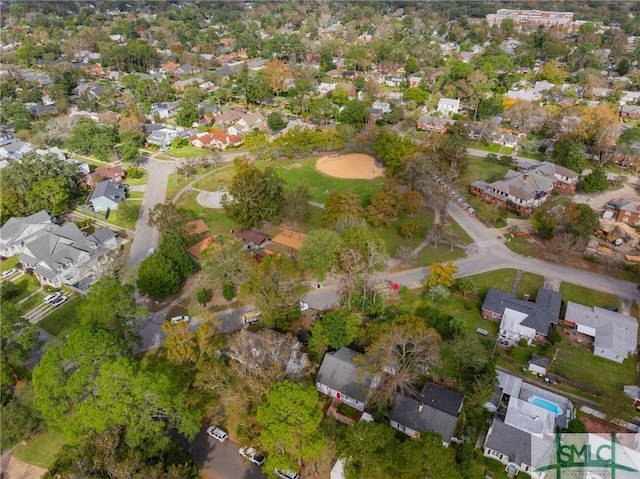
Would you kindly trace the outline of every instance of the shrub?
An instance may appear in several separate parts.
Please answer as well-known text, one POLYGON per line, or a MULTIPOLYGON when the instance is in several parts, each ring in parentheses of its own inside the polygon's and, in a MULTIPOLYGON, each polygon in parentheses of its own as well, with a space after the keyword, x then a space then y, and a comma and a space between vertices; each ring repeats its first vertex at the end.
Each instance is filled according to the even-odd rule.
POLYGON ((225 300, 230 301, 235 297, 235 289, 233 284, 224 284, 222 290, 222 294, 225 300))
POLYGON ((197 293, 197 300, 200 305, 204 307, 209 301, 210 297, 209 291, 205 288, 201 288, 197 293))
POLYGON ((518 343, 519 346, 524 347, 528 346, 528 342, 525 338, 521 338, 518 343))

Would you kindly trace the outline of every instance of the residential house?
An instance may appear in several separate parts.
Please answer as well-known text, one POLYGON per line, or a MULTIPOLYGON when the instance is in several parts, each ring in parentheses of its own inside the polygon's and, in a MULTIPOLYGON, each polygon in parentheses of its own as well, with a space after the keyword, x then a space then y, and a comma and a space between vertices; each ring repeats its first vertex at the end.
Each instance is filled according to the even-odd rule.
POLYGON ((410 76, 409 79, 409 87, 413 88, 417 88, 421 85, 422 81, 422 78, 417 76, 410 76))
POLYGON ((176 63, 172 62, 167 62, 163 64, 162 64, 159 71, 162 73, 175 73, 177 69, 178 69, 180 65, 176 63))
POLYGON ((286 134, 290 131, 297 128, 300 129, 314 129, 313 125, 310 124, 299 119, 293 119, 295 120, 290 120, 285 128, 279 131, 272 134, 271 139, 273 139, 286 134))
POLYGON ((545 202, 551 192, 556 191, 570 192, 575 191, 579 175, 571 170, 549 162, 543 162, 532 166, 519 166, 517 171, 509 170, 504 179, 488 184, 482 181, 474 181, 470 187, 470 193, 481 198, 486 202, 520 215, 528 215, 532 213, 533 209, 545 202))
POLYGON ((623 200, 619 205, 617 213, 616 221, 625 223, 633 225, 640 225, 640 201, 634 200, 623 200))
POLYGON ((28 106, 27 109, 31 115, 35 117, 40 118, 47 115, 53 115, 58 113, 57 106, 56 108, 55 104, 49 103, 51 104, 36 104, 28 106))
POLYGON ((106 180, 110 180, 116 183, 122 183, 126 176, 125 170, 120 166, 116 166, 111 168, 99 165, 93 173, 84 177, 84 182, 91 188, 95 188, 99 182, 106 180))
POLYGON ((126 189, 123 185, 115 183, 110 179, 99 182, 87 199, 87 203, 91 205, 94 211, 99 212, 105 212, 109 210, 117 210, 118 206, 126 197, 126 189))
POLYGON ((118 120, 120 116, 120 114, 115 112, 110 111, 106 111, 101 113, 98 115, 98 122, 102 123, 106 123, 114 125, 117 125, 118 120))
POLYGON ((197 74, 201 72, 201 68, 197 66, 189 64, 184 64, 186 65, 181 65, 175 69, 175 73, 179 75, 184 75, 197 74))
POLYGON ((32 269, 36 278, 43 284, 58 288, 64 285, 74 286, 81 289, 85 289, 101 275, 105 265, 109 263, 113 254, 122 243, 110 229, 103 228, 90 235, 84 235, 72 221, 62 226, 56 226, 52 229, 44 229, 38 232, 33 240, 26 243, 18 258, 26 269, 32 269))
POLYGON ((178 80, 173 83, 173 87, 179 92, 183 92, 188 86, 200 86, 203 80, 202 78, 188 78, 190 79, 178 80))
POLYGON ((419 118, 417 122, 417 129, 425 131, 434 131, 440 133, 444 133, 449 126, 455 124, 455 121, 450 119, 425 115, 419 118))
POLYGON ((95 83, 81 83, 71 90, 72 95, 77 96, 81 96, 86 94, 90 92, 89 91, 95 87, 95 83))
POLYGON ((50 216, 46 211, 42 210, 27 217, 13 217, 7 220, 5 224, 0 229, 0 256, 5 257, 10 257, 21 253, 25 245, 36 238, 37 233, 42 230, 50 230, 57 227, 55 218, 50 216))
POLYGON ((354 364, 353 359, 362 355, 348 347, 343 347, 333 352, 326 352, 316 378, 316 389, 322 393, 338 400, 359 411, 364 411, 373 389, 377 386, 379 379, 368 372, 361 366, 354 364))
POLYGON ((413 438, 418 438, 421 432, 432 431, 438 432, 442 437, 443 443, 448 446, 451 441, 462 409, 464 396, 456 391, 441 387, 429 381, 423 388, 420 394, 414 393, 399 394, 396 398, 390 416, 390 422, 392 427, 413 438))
POLYGON ((552 441, 556 428, 566 429, 570 420, 575 417, 575 409, 570 400, 504 372, 497 371, 498 385, 491 401, 485 404, 486 408, 495 413, 484 442, 484 456, 499 461, 505 465, 505 470, 510 478, 522 471, 537 479, 542 479, 543 475, 537 475, 533 469, 534 465, 531 455, 533 441, 552 441))
POLYGON ((330 83, 322 82, 317 86, 316 90, 318 94, 318 95, 323 97, 325 96, 337 88, 335 83, 330 83))
POLYGON ((377 108, 370 108, 369 111, 369 117, 368 121, 374 123, 379 120, 383 119, 383 112, 381 109, 377 108))
POLYGON ((574 328, 581 333, 593 338, 593 354, 619 363, 623 362, 628 356, 635 353, 637 345, 638 324, 635 318, 613 311, 595 306, 591 307, 568 301, 563 325, 574 328))
POLYGON ((448 115, 455 114, 459 113, 460 105, 460 100, 458 99, 441 98, 438 104, 437 111, 444 115, 448 115))
POLYGON ((393 92, 387 92, 386 98, 390 101, 401 102, 402 100, 402 94, 401 92, 397 92, 391 91, 393 92))
POLYGON ((490 288, 482 306, 482 319, 500 322, 499 342, 508 346, 516 344, 523 338, 530 344, 534 340, 544 340, 551 326, 558 323, 562 299, 562 295, 558 292, 543 288, 539 288, 535 301, 529 301, 526 295, 524 300, 517 298, 515 294, 490 288))
POLYGON ((229 147, 239 146, 243 141, 242 137, 235 135, 229 134, 222 131, 217 130, 211 134, 210 148, 216 148, 222 150, 224 150, 229 147))
POLYGON ((247 61, 247 65, 249 70, 256 71, 262 70, 268 62, 268 60, 264 59, 255 59, 247 61))
POLYGON ((502 146, 510 148, 515 148, 517 144, 518 138, 517 136, 512 134, 506 133, 499 133, 494 136, 492 142, 498 144, 502 146))
POLYGON ((146 140, 148 144, 163 147, 170 146, 174 139, 179 137, 179 132, 175 130, 168 128, 162 128, 157 130, 153 130, 146 140))
POLYGON ((22 159, 27 153, 33 150, 34 146, 30 143, 25 142, 18 140, 14 140, 13 142, 5 144, 0 147, 0 158, 18 160, 22 159))
POLYGON ((505 98, 517 101, 521 101, 532 102, 540 100, 542 97, 542 93, 532 88, 530 88, 523 90, 509 90, 505 93, 504 98, 505 98))
POLYGON ((157 114, 161 119, 167 119, 176 115, 180 104, 179 100, 172 102, 167 102, 155 103, 151 105, 151 117, 157 114))
POLYGON ((385 85, 393 88, 397 88, 401 86, 405 79, 401 76, 391 75, 393 76, 390 76, 384 77, 384 83, 385 85))
POLYGON ((556 28, 568 31, 573 21, 574 12, 568 12, 545 11, 533 10, 521 10, 500 9, 494 14, 486 14, 486 20, 490 27, 495 26, 500 26, 505 19, 511 19, 519 32, 531 32, 543 26, 547 29, 556 28))
POLYGON ((0 146, 3 146, 8 144, 11 143, 16 140, 15 136, 11 133, 3 133, 5 134, 0 134, 0 146))
POLYGON ((243 329, 232 334, 228 339, 225 354, 230 358, 247 368, 259 371, 279 371, 290 377, 298 377, 304 370, 308 363, 307 354, 301 351, 301 346, 298 341, 283 334, 270 329, 265 328, 255 332, 243 329))
POLYGON ((372 108, 379 109, 381 110, 383 114, 390 113, 392 110, 391 106, 388 102, 380 101, 374 101, 372 105, 372 108))
POLYGON ((246 114, 236 123, 227 129, 228 133, 232 135, 240 135, 255 130, 265 130, 268 128, 267 121, 262 114, 258 112, 246 114))
POLYGON ((620 116, 624 118, 627 118, 636 119, 640 118, 640 106, 636 105, 623 105, 621 108, 620 112, 620 116))
POLYGON ((234 124, 238 122, 242 119, 245 114, 242 110, 236 109, 232 109, 220 114, 215 117, 215 124, 225 126, 229 126, 234 124))

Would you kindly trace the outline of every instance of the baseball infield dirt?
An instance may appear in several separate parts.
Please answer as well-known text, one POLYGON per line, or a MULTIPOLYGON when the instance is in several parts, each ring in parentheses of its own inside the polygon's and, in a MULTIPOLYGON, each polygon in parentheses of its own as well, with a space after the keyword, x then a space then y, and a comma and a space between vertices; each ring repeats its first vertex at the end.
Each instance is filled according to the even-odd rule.
POLYGON ((347 154, 343 155, 337 154, 320 158, 316 163, 316 169, 330 176, 342 178, 355 179, 372 179, 378 177, 384 176, 384 169, 378 166, 374 157, 366 154, 361 154, 347 154))

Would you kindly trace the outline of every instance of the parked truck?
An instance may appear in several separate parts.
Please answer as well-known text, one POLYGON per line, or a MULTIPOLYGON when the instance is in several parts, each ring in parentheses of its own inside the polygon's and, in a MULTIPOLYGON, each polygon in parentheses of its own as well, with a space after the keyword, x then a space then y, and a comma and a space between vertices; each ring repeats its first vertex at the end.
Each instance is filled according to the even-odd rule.
POLYGON ((616 239, 612 234, 607 232, 600 229, 596 229, 594 232, 595 236, 604 240, 610 243, 616 243, 616 239))

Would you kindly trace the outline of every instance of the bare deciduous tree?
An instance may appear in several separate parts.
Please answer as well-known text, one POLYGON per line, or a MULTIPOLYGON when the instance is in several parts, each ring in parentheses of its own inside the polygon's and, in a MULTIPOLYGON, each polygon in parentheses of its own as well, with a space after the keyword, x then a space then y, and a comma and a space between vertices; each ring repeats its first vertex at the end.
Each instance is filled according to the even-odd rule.
POLYGON ((400 245, 396 250, 394 256, 401 261, 403 265, 409 265, 413 263, 416 258, 416 254, 414 249, 408 246, 404 245, 400 245))
POLYGON ((566 262, 573 258, 582 254, 587 243, 587 239, 567 232, 561 232, 554 237, 550 242, 551 245, 561 262, 566 262))

